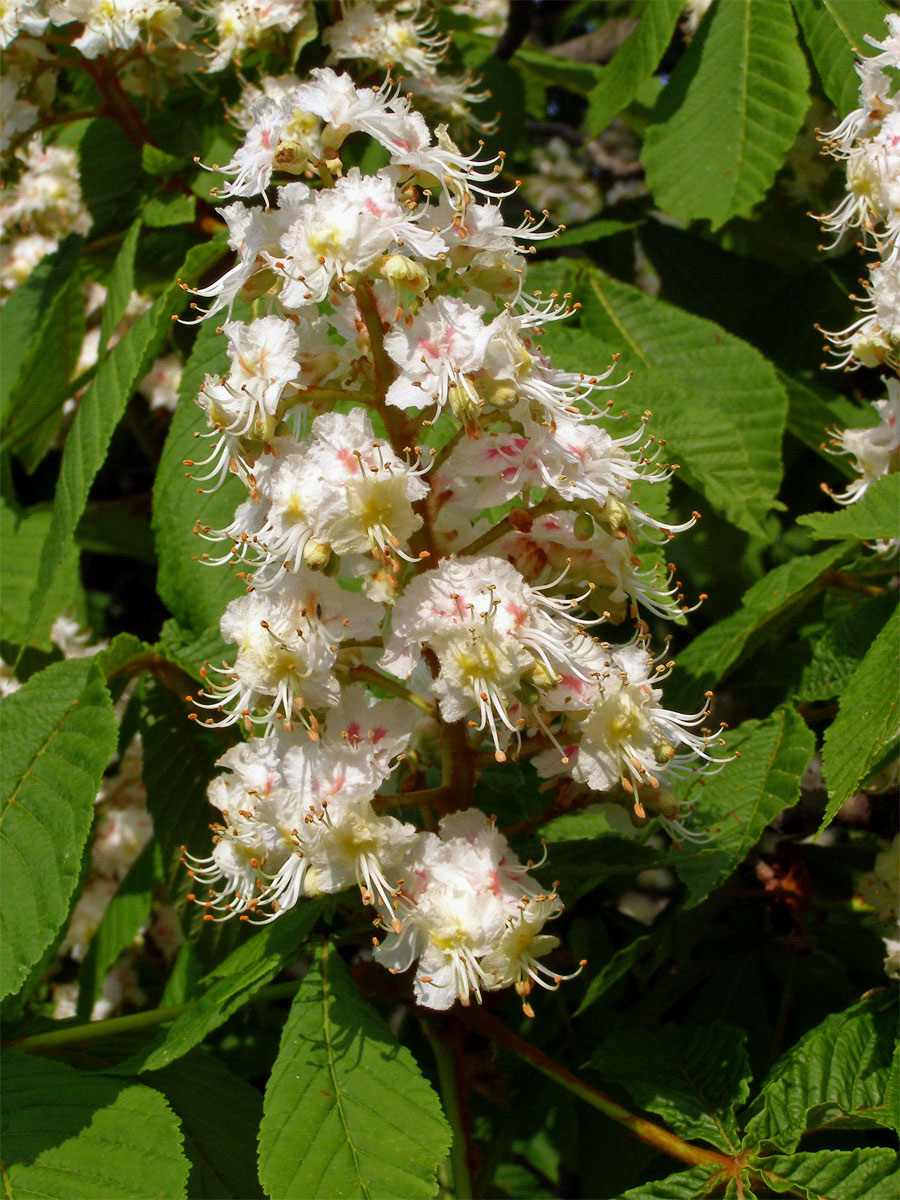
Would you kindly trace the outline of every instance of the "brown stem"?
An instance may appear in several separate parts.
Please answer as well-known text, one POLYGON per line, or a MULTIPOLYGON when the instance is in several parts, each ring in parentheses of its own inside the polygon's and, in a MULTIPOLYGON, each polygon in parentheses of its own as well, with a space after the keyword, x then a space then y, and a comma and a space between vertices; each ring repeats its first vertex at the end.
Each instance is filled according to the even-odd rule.
POLYGON ((740 1160, 722 1153, 686 1142, 669 1131, 629 1111, 602 1092, 578 1077, 536 1047, 529 1044, 510 1030, 503 1021, 483 1010, 461 1009, 460 1016, 484 1037, 508 1049, 533 1067, 624 1127, 640 1140, 678 1160, 693 1166, 703 1164, 716 1164, 732 1175, 738 1175, 743 1164, 740 1160))
POLYGON ((371 683, 405 700, 419 708, 429 716, 435 716, 435 709, 433 704, 417 694, 413 692, 400 681, 364 664, 361 664, 347 669, 345 673, 347 678, 352 681, 371 683))
MULTIPOLYGON (((489 544, 511 531, 514 527, 510 520, 511 514, 509 514, 498 523, 460 551, 461 554, 468 555, 477 554, 489 544)), ((557 498, 547 498, 527 509, 527 515, 532 521, 536 518, 547 513, 564 511, 568 509, 576 509, 576 505, 567 503, 557 498)))

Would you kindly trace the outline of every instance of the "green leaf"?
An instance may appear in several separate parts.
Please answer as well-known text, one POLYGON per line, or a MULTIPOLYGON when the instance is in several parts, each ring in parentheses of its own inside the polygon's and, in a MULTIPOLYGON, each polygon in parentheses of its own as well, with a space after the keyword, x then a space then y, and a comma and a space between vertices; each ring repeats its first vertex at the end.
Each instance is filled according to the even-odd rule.
POLYGON ((841 696, 839 714, 826 732, 822 754, 823 767, 829 795, 829 802, 820 828, 824 828, 847 799, 854 794, 900 733, 900 609, 896 608, 875 639, 841 696))
POLYGON ((652 114, 642 156, 654 201, 665 211, 683 221, 707 219, 716 230, 735 216, 746 216, 764 198, 795 139, 808 109, 809 74, 789 6, 781 0, 731 0, 715 6, 675 69, 652 114))
POLYGON ((257 1132, 262 1116, 262 1096, 260 1092, 224 1066, 218 1059, 200 1050, 194 1050, 176 1063, 155 1073, 153 1082, 166 1098, 181 1122, 187 1156, 191 1165, 187 1191, 192 1200, 262 1200, 256 1169, 257 1132))
POLYGON ((687 823, 692 830, 710 834, 711 846, 702 845, 689 857, 671 862, 689 891, 684 907, 693 907, 729 876, 750 852, 771 820, 800 800, 800 781, 816 746, 814 736, 794 710, 780 707, 765 722, 748 721, 726 736, 722 757, 739 750, 740 756, 712 775, 696 778, 684 789, 683 802, 697 805, 687 823))
POLYGON ((830 465, 831 469, 850 479, 856 476, 847 456, 836 455, 827 449, 826 434, 835 426, 851 427, 860 425, 865 421, 866 412, 846 398, 815 383, 798 379, 783 371, 779 371, 778 376, 788 396, 788 431, 830 465))
MULTIPOLYGON (((141 710, 141 729, 144 748, 143 778, 147 793, 147 807, 153 818, 155 835, 160 848, 166 877, 186 880, 186 875, 179 867, 182 846, 202 856, 209 853, 210 834, 209 825, 214 813, 206 798, 207 787, 216 771, 216 762, 234 741, 229 731, 207 730, 189 719, 190 708, 180 693, 156 679, 147 678, 143 682, 141 710)), ((171 686, 184 685, 176 671, 171 686)))
POLYGON ((0 922, 4 934, 0 943, 0 997, 15 992, 68 917, 70 899, 79 877, 82 853, 93 820, 94 802, 106 766, 116 747, 116 723, 111 701, 98 668, 91 660, 69 660, 53 665, 31 677, 22 688, 3 700, 0 732, 0 860, 4 882, 0 922))
MULTIPOLYGON (((0 620, 4 640, 20 645, 26 642, 28 613, 37 584, 41 555, 51 526, 51 511, 47 510, 17 512, 0 500, 0 541, 3 547, 4 566, 0 574, 0 620)), ((73 547, 58 564, 44 599, 42 620, 31 629, 28 644, 46 650, 51 647, 50 630, 56 618, 68 607, 79 604, 81 595, 77 553, 73 547)))
POLYGON ((57 430, 63 404, 72 391, 72 381, 85 334, 85 303, 81 280, 73 274, 51 300, 37 337, 30 335, 29 340, 32 351, 10 394, 7 418, 2 432, 5 448, 14 451, 29 473, 33 473, 50 444, 57 430))
POLYGON ((676 671, 667 690, 667 700, 676 704, 694 701, 697 686, 709 687, 725 679, 764 638, 770 638, 796 621, 803 610, 826 586, 826 576, 837 567, 846 554, 846 550, 833 548, 810 556, 799 556, 771 571, 745 593, 740 610, 714 625, 692 641, 678 656, 676 671))
POLYGON ((631 103, 643 83, 657 68, 671 40, 682 6, 679 0, 657 0, 650 4, 645 4, 638 24, 621 45, 608 65, 601 68, 600 78, 588 95, 587 123, 591 134, 595 136, 602 132, 614 117, 631 103))
MULTIPOLYGON (((581 62, 545 51, 528 44, 523 44, 515 52, 512 62, 545 83, 562 88, 587 97, 602 79, 602 68, 587 62, 581 62)), ((478 40, 485 43, 488 53, 494 49, 491 40, 480 38, 478 40)))
POLYGON ((77 526, 75 536, 79 549, 112 556, 130 558, 147 563, 155 563, 156 559, 154 542, 149 520, 120 501, 89 504, 77 526))
POLYGON ((320 912, 320 906, 313 901, 301 900, 298 906, 265 925, 246 942, 230 954, 206 979, 208 987, 174 1022, 169 1030, 140 1058, 140 1062, 126 1064, 142 1071, 155 1070, 167 1066, 201 1043, 208 1034, 222 1025, 280 971, 283 966, 296 955, 299 944, 308 936, 320 912))
POLYGON ((437 1098, 408 1050, 398 1043, 382 1019, 365 1003, 336 951, 326 945, 316 958, 295 999, 283 1031, 279 1053, 266 1090, 260 1136, 260 1178, 271 1199, 363 1197, 367 1200, 433 1197, 438 1189, 435 1173, 449 1151, 451 1136, 437 1098))
POLYGON ((624 1031, 605 1037, 591 1058, 590 1065, 604 1080, 622 1087, 639 1107, 661 1116, 668 1126, 685 1139, 702 1139, 728 1153, 737 1153, 740 1140, 735 1111, 747 1101, 751 1074, 742 1031, 715 1020, 701 1026, 667 1025, 655 1030, 624 1031))
POLYGON ((233 652, 233 645, 225 642, 220 633, 218 623, 200 632, 182 629, 175 620, 170 619, 164 623, 159 642, 156 648, 166 659, 177 665, 195 680, 202 681, 201 671, 206 663, 213 661, 219 662, 233 652))
POLYGON ((860 1148, 851 1150, 825 1150, 767 1157, 754 1164, 774 1192, 801 1196, 811 1200, 894 1200, 900 1193, 900 1174, 897 1155, 893 1150, 882 1148, 860 1148))
POLYGON ((196 209, 196 196, 192 194, 177 193, 172 195, 164 195, 152 198, 145 202, 142 212, 143 221, 148 227, 161 228, 191 223, 195 219, 196 209))
POLYGON ((885 32, 883 19, 888 9, 878 0, 793 0, 793 8, 826 94, 842 117, 859 106, 859 80, 854 69, 856 58, 872 54, 863 41, 867 33, 881 40, 885 32))
POLYGON ((135 256, 141 229, 141 222, 139 218, 132 223, 121 244, 111 274, 106 282, 107 294, 103 306, 99 347, 101 358, 105 354, 111 337, 125 315, 131 295, 134 290, 134 276, 135 256))
POLYGON ((622 391, 620 399, 631 411, 652 410, 650 432, 667 440, 666 459, 680 463, 682 477, 741 529, 765 537, 763 523, 781 485, 781 441, 787 414, 787 398, 773 368, 757 351, 718 326, 646 295, 597 271, 592 271, 581 317, 582 326, 607 346, 621 352, 623 365, 634 371, 634 377, 622 391))
POLYGON ((894 1050, 885 1091, 886 1124, 895 1131, 900 1131, 900 1042, 894 1050))
POLYGON ((142 169, 148 174, 155 176, 165 176, 170 175, 190 166, 191 159, 186 155, 182 156, 173 155, 151 144, 144 144, 141 149, 141 161, 142 169))
POLYGON ((822 637, 814 644, 811 659, 803 674, 796 699, 807 702, 823 701, 840 695, 853 678, 872 641, 872 631, 882 627, 897 603, 896 593, 889 593, 865 601, 857 608, 845 614, 827 626, 822 637))
POLYGON ((152 1088, 82 1073, 62 1062, 11 1053, 4 1062, 4 1127, 3 1146, 6 1194, 12 1200, 23 1197, 62 1197, 85 1200, 131 1200, 135 1197, 158 1196, 173 1200, 185 1196, 189 1164, 183 1152, 179 1122, 161 1094, 152 1088))
POLYGON ((131 945, 149 915, 154 894, 162 876, 159 848, 155 841, 150 841, 128 871, 108 905, 82 965, 79 982, 78 1017, 84 1020, 89 1019, 95 1001, 100 994, 106 975, 122 951, 131 945))
POLYGON ((85 123, 77 143, 79 158, 79 179, 85 205, 93 218, 92 238, 122 228, 134 218, 139 198, 138 189, 141 177, 141 155, 116 121, 104 116, 93 119, 85 123))
MULTIPOLYGON (((638 223, 606 219, 595 219, 576 226, 568 227, 555 238, 552 244, 554 249, 585 245, 638 228, 638 223)), ((529 283, 532 277, 529 272, 529 283)))
POLYGON ((808 1033, 775 1065, 752 1106, 744 1143, 760 1152, 792 1153, 804 1133, 846 1123, 851 1118, 854 1127, 890 1126, 893 1116, 887 1111, 886 1095, 897 1024, 896 998, 882 992, 870 994, 844 1012, 834 1014, 808 1033))
POLYGON ((810 529, 816 538, 832 540, 851 540, 868 541, 900 539, 900 473, 894 473, 877 480, 868 487, 860 500, 832 513, 817 513, 798 516, 798 524, 810 529))
POLYGON ((159 563, 158 592, 181 626, 199 631, 218 623, 228 601, 245 590, 231 566, 207 567, 195 560, 206 551, 216 558, 227 549, 224 543, 211 544, 193 533, 195 523, 217 529, 230 523, 237 507, 246 497, 246 491, 235 477, 229 477, 218 491, 202 493, 201 486, 191 480, 183 461, 204 459, 211 450, 211 441, 198 435, 208 432, 205 418, 194 402, 206 375, 226 372, 228 361, 225 338, 217 334, 212 321, 202 325, 182 376, 177 407, 169 429, 154 486, 153 521, 159 563))
POLYGON ((721 1168, 714 1164, 710 1165, 705 1164, 678 1172, 663 1179, 640 1185, 623 1193, 618 1200, 678 1200, 691 1200, 709 1195, 713 1184, 722 1174, 721 1168))
POLYGON ((651 952, 660 942, 658 934, 654 932, 636 938, 613 954, 598 973, 591 978, 584 997, 575 1015, 579 1016, 616 983, 628 973, 634 965, 651 952))
POLYGON ((39 355, 39 347, 44 344, 46 330, 52 322, 55 305, 67 290, 67 285, 79 264, 79 254, 83 239, 76 235, 69 235, 54 254, 44 258, 6 301, 3 308, 3 320, 0 324, 0 425, 5 427, 8 416, 17 406, 23 395, 20 384, 39 355))
MULTIPOLYGON (((37 582, 27 621, 29 631, 37 627, 46 607, 46 597, 58 562, 69 553, 77 526, 85 508, 90 487, 106 457, 113 432, 134 390, 161 346, 169 329, 174 309, 180 310, 186 302, 186 295, 177 284, 172 284, 132 326, 102 362, 78 409, 65 443, 50 529, 42 551, 37 582)), ((221 243, 211 242, 193 248, 187 256, 181 274, 185 279, 192 280, 221 253, 221 243)))

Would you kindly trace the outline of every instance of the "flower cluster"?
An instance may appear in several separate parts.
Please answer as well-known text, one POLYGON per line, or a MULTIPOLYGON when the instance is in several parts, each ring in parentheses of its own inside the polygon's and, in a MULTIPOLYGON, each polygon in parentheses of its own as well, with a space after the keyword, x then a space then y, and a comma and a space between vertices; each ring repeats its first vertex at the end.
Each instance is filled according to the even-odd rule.
MULTIPOLYGON (((842 367, 886 367, 896 374, 900 368, 900 251, 897 240, 900 229, 900 99, 897 89, 900 78, 900 16, 891 13, 885 19, 889 31, 881 43, 867 36, 865 40, 880 53, 859 60, 855 67, 860 79, 859 106, 824 138, 825 152, 846 163, 846 196, 836 209, 820 219, 824 229, 834 235, 834 245, 849 230, 860 230, 861 246, 875 256, 870 262, 865 297, 858 297, 860 317, 845 330, 826 334, 842 367)), ((832 438, 837 453, 849 455, 860 476, 834 498, 845 505, 859 500, 874 481, 900 468, 900 379, 886 379, 887 397, 873 403, 877 420, 874 426, 841 431, 832 438)), ((893 543, 879 543, 877 548, 885 553, 899 548, 893 543)))
POLYGON ((559 946, 543 927, 563 909, 556 892, 537 883, 491 820, 469 804, 479 765, 528 755, 542 777, 568 779, 588 792, 626 795, 642 818, 644 796, 676 818, 677 803, 659 803, 675 773, 710 757, 707 707, 687 717, 664 707, 661 684, 673 665, 652 656, 641 609, 671 620, 685 607, 669 565, 637 555, 642 542, 661 547, 681 528, 652 517, 630 498, 634 482, 659 483, 669 475, 645 423, 620 433, 606 396, 615 363, 589 374, 556 368, 540 345, 547 326, 575 313, 568 299, 526 291, 528 243, 554 236, 544 220, 507 224, 493 186, 503 161, 461 151, 443 125, 434 130, 392 81, 367 89, 326 67, 302 81, 264 81, 242 116, 246 137, 225 169, 223 217, 237 260, 218 280, 197 292, 199 318, 222 315, 227 368, 205 379, 198 401, 208 424, 206 456, 186 464, 211 489, 236 476, 247 490, 227 527, 197 526, 205 565, 236 568, 248 591, 227 605, 220 632, 236 649, 192 698, 195 718, 252 734, 224 754, 208 795, 219 814, 211 856, 184 855, 208 918, 267 922, 305 898, 357 888, 384 935, 373 955, 393 972, 416 966, 414 990, 419 1003, 440 1009, 510 985, 526 1000, 535 983, 555 988, 564 974, 539 961, 559 946), (369 174, 354 165, 367 141, 377 143, 387 163, 369 174), (600 640, 598 625, 638 621, 624 645, 600 640), (424 830, 391 814, 414 806, 425 815, 424 830))

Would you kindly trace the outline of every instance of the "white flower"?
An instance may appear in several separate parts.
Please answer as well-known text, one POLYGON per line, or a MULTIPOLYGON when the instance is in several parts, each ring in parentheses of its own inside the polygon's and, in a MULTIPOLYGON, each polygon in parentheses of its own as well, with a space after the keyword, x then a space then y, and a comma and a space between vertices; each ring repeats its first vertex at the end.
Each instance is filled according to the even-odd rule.
POLYGON ((79 180, 77 154, 71 147, 50 145, 45 147, 39 134, 35 134, 20 154, 26 166, 9 201, 2 205, 2 218, 4 225, 17 223, 24 229, 35 228, 46 234, 62 234, 70 231, 84 233, 90 228, 91 219, 84 207, 79 180))
MULTIPOLYGON (((38 114, 38 108, 29 102, 18 98, 18 91, 23 80, 21 72, 15 67, 0 77, 0 152, 5 153, 8 149, 13 138, 19 133, 27 131, 36 121, 38 114)), ((3 30, 3 19, 2 4, 0 4, 0 30, 3 30)))
POLYGON ((279 30, 286 33, 295 28, 304 18, 307 12, 306 0, 212 0, 207 9, 214 17, 218 43, 214 54, 206 66, 208 71, 218 71, 224 69, 233 58, 237 62, 245 50, 258 44, 269 30, 279 30))
POLYGON ((117 50, 128 50, 144 37, 149 42, 160 38, 177 41, 183 16, 181 9, 173 0, 129 0, 111 3, 107 0, 62 0, 50 5, 50 18, 55 25, 63 25, 73 21, 79 21, 85 27, 73 44, 88 59, 117 50))
POLYGON ((168 354, 155 360, 150 370, 138 385, 137 390, 147 399, 151 410, 164 409, 173 413, 177 402, 183 369, 181 359, 176 354, 168 354))
POLYGON ((340 642, 346 637, 366 638, 377 632, 382 610, 367 599, 345 591, 334 580, 304 569, 286 578, 277 594, 252 593, 229 602, 219 625, 225 640, 237 643, 238 653, 233 668, 207 668, 223 678, 223 682, 208 684, 193 702, 200 707, 222 712, 218 722, 209 717, 205 723, 227 725, 244 718, 269 725, 280 719, 290 724, 294 716, 310 710, 332 707, 339 699, 339 685, 332 671, 340 642))
POLYGON ((43 0, 0 0, 0 48, 6 49, 19 33, 23 31, 33 36, 38 36, 43 33, 48 22, 48 17, 43 11, 44 5, 43 0))
POLYGON ((874 481, 897 470, 900 465, 900 380, 892 378, 887 381, 888 397, 872 404, 879 418, 879 423, 871 427, 845 429, 835 434, 832 441, 838 448, 835 453, 851 455, 854 467, 859 473, 859 478, 851 482, 842 493, 832 493, 834 499, 843 504, 855 503, 862 497, 874 481))

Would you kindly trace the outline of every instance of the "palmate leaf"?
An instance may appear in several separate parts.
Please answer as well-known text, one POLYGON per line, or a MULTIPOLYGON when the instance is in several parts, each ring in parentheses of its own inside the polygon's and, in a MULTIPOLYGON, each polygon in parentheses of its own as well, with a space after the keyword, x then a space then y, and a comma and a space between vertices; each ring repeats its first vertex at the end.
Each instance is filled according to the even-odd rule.
POLYGON ((696 637, 678 656, 676 670, 667 689, 667 701, 674 705, 694 702, 698 688, 711 687, 723 680, 763 638, 770 638, 792 624, 811 600, 825 587, 828 573, 836 569, 848 551, 833 548, 815 555, 800 556, 774 569, 751 587, 744 595, 741 608, 696 637))
POLYGON ((173 1023, 170 1029, 139 1057, 126 1065, 128 1070, 152 1071, 169 1065, 201 1043, 208 1034, 220 1026, 269 982, 290 959, 296 956, 299 944, 308 936, 320 913, 319 904, 307 900, 262 928, 234 951, 205 979, 206 989, 173 1023))
POLYGON ((844 1012, 833 1014, 804 1036, 775 1066, 752 1105, 752 1115, 746 1126, 745 1144, 765 1153, 793 1153, 804 1133, 851 1121, 856 1126, 892 1125, 893 1116, 887 1111, 886 1096, 897 1023, 897 1007, 895 998, 882 992, 869 995, 844 1012))
POLYGON ((772 1156, 754 1161, 754 1166, 774 1193, 786 1193, 812 1200, 893 1200, 900 1194, 900 1173, 897 1155, 893 1150, 882 1148, 861 1148, 852 1150, 824 1150, 772 1156))
POLYGON ((369 1200, 429 1198, 437 1192, 436 1170, 449 1151, 451 1135, 436 1096, 408 1050, 397 1042, 384 1022, 364 1001, 336 951, 326 945, 316 956, 296 998, 283 1031, 279 1053, 266 1090, 260 1136, 260 1179, 272 1200, 359 1197, 369 1200))
MULTIPOLYGON (((69 553, 78 523, 85 509, 91 485, 106 457, 112 435, 136 387, 162 343, 170 326, 174 310, 179 310, 186 302, 186 295, 177 284, 172 284, 132 326, 102 362, 79 407, 66 439, 56 492, 50 529, 42 551, 37 583, 31 602, 27 624, 29 631, 38 626, 45 610, 47 594, 58 562, 69 553)), ((193 248, 186 258, 181 275, 188 280, 193 279, 221 254, 221 242, 213 241, 193 248)))
POLYGON ((704 22, 660 96, 647 129, 643 155, 648 185, 659 207, 683 221, 707 219, 716 230, 735 216, 745 216, 764 198, 795 139, 808 109, 809 75, 804 54, 798 45, 791 8, 780 0, 730 0, 713 8, 710 21, 704 22))
POLYGON ((709 1022, 702 1026, 668 1025, 655 1030, 625 1031, 605 1037, 589 1062, 604 1081, 621 1086, 638 1106, 662 1117, 668 1126, 686 1140, 702 1139, 727 1152, 736 1154, 741 1140, 734 1112, 749 1098, 750 1069, 742 1031, 721 1022, 709 1022))
MULTIPOLYGON (((159 563, 158 592, 181 626, 198 632, 217 624, 228 601, 241 594, 245 586, 237 579, 235 566, 208 567, 194 560, 207 551, 216 558, 228 551, 227 543, 209 543, 193 533, 195 522, 216 529, 230 524, 237 506, 246 499, 246 490, 235 477, 228 477, 220 490, 203 494, 200 490, 211 485, 191 482, 184 460, 202 460, 211 452, 212 440, 196 436, 209 432, 202 412, 194 402, 207 374, 221 374, 229 369, 226 337, 216 333, 214 321, 202 325, 181 379, 178 402, 163 451, 154 487, 153 522, 159 563)), ((237 320, 243 314, 236 308, 237 320)))
POLYGON ((681 799, 696 806, 687 823, 691 829, 711 835, 711 846, 701 845, 689 856, 675 857, 671 864, 689 889, 685 907, 695 906, 732 873, 756 843, 769 823, 780 813, 796 803, 800 795, 800 781, 816 745, 814 735, 791 708, 779 708, 764 722, 747 722, 726 737, 722 756, 738 750, 741 757, 728 763, 723 770, 683 786, 681 799))
POLYGON ((826 94, 842 117, 859 106, 859 80, 854 68, 856 57, 874 53, 865 46, 864 37, 867 33, 881 40, 885 32, 883 20, 888 8, 879 0, 793 0, 793 8, 826 94))
POLYGON ((838 715, 826 732, 822 758, 829 800, 820 828, 825 827, 843 804, 859 787, 900 733, 900 609, 895 608, 875 639, 841 695, 838 715))
POLYGON ((91 660, 69 660, 53 665, 31 677, 21 689, 3 700, 0 728, 0 862, 4 884, 0 923, 0 998, 15 991, 63 925, 80 871, 81 857, 93 819, 94 803, 104 770, 116 747, 116 724, 112 703, 98 668, 91 660))
MULTIPOLYGON (((634 371, 634 377, 616 397, 633 413, 651 410, 650 431, 667 440, 666 461, 680 463, 682 477, 741 529, 765 537, 764 522, 782 482, 781 443, 787 412, 787 398, 772 366, 755 349, 713 323, 680 310, 597 271, 591 271, 580 318, 583 330, 622 356, 622 365, 634 371)), ((579 369, 592 369, 589 362, 579 369)))
POLYGON ((798 524, 809 528, 815 537, 820 539, 870 541, 900 539, 900 473, 894 473, 877 480, 868 487, 860 500, 835 512, 802 515, 797 518, 798 524))
POLYGON ((157 1196, 172 1200, 185 1196, 189 1165, 184 1153, 178 1121, 161 1094, 155 1089, 80 1072, 63 1062, 11 1053, 4 1061, 4 1121, 3 1148, 6 1195, 12 1200, 28 1197, 64 1197, 76 1200, 131 1200, 135 1197, 157 1196))
POLYGON ((619 112, 631 103, 641 85, 656 69, 671 40, 681 8, 680 0, 658 0, 653 3, 644 5, 639 22, 617 51, 610 63, 601 68, 600 78, 589 93, 587 121, 590 132, 595 135, 599 134, 619 112))

